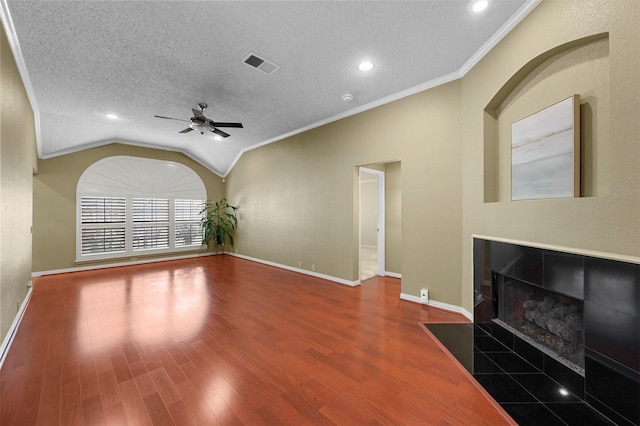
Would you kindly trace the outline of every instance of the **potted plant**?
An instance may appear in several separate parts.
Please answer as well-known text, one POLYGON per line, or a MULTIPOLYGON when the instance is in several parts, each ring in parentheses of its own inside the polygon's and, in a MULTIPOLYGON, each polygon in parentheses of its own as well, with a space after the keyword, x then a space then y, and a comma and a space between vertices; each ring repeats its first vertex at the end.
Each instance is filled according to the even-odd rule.
POLYGON ((229 204, 226 199, 218 201, 207 200, 201 212, 203 216, 201 222, 203 230, 203 237, 202 244, 208 245, 212 239, 216 245, 224 245, 228 240, 232 246, 234 244, 233 235, 237 225, 237 219, 236 215, 237 207, 229 204))

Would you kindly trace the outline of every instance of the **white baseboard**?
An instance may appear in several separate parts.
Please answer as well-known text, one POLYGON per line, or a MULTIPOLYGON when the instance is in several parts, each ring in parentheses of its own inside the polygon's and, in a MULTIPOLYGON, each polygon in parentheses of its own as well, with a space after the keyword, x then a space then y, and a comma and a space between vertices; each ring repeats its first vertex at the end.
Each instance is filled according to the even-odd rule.
POLYGON ((216 252, 208 252, 204 253, 199 253, 186 255, 157 258, 151 258, 117 263, 101 264, 96 264, 53 270, 32 272, 32 277, 56 274, 100 269, 143 264, 166 261, 202 257, 223 254, 216 252))
POLYGON ((349 286, 357 286, 361 284, 360 280, 351 281, 344 279, 303 269, 290 266, 268 261, 261 259, 255 258, 237 253, 225 252, 226 254, 247 260, 267 265, 272 266, 291 271, 304 274, 349 286))
POLYGON ((7 354, 16 334, 21 321, 32 294, 32 287, 29 287, 24 299, 18 311, 14 320, 9 328, 0 348, 0 370, 4 362, 7 354))
POLYGON ((402 277, 403 276, 399 273, 392 272, 388 271, 385 271, 385 275, 391 277, 401 279, 402 277))
MULTIPOLYGON (((458 306, 436 301, 431 299, 426 305, 436 307, 448 311, 461 314, 471 321, 473 321, 473 316, 470 312, 463 308, 458 306)), ((417 303, 422 304, 420 297, 403 293, 401 293, 400 297, 401 299, 417 303)))

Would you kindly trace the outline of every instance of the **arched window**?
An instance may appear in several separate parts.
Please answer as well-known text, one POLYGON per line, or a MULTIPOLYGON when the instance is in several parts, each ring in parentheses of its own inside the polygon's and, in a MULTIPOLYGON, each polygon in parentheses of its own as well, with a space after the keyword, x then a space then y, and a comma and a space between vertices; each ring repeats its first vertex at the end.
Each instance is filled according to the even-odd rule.
POLYGON ((76 256, 77 260, 105 259, 156 253, 165 253, 201 247, 202 231, 200 224, 200 213, 207 193, 201 178, 191 169, 180 163, 126 156, 115 156, 100 160, 88 167, 79 179, 76 195, 77 215, 76 256))

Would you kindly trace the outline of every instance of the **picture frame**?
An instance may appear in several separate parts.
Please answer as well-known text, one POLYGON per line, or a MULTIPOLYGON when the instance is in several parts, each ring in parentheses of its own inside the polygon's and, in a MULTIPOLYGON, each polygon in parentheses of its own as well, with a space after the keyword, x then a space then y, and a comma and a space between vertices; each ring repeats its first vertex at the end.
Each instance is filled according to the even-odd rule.
POLYGON ((571 198, 580 196, 580 96, 575 94, 512 124, 511 163, 511 200, 571 198))

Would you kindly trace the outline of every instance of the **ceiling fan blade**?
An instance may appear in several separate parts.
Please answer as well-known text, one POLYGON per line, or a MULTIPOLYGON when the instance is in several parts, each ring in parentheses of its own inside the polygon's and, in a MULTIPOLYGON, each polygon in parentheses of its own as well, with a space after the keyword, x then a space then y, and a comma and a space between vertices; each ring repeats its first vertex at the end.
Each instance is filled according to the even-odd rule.
POLYGON ((243 127, 242 123, 224 122, 216 122, 210 121, 211 124, 215 127, 222 127, 239 128, 243 128, 243 127))
POLYGON ((213 127, 212 132, 224 138, 226 138, 230 136, 230 135, 216 128, 214 128, 213 127))
POLYGON ((192 111, 195 117, 204 122, 207 121, 206 117, 204 116, 202 111, 198 111, 198 110, 192 108, 192 111))
POLYGON ((176 118, 162 116, 156 115, 154 115, 154 117, 163 119, 167 119, 181 121, 189 122, 189 120, 180 119, 176 118))
POLYGON ((187 133, 193 130, 191 127, 189 127, 179 132, 180 133, 187 133))

